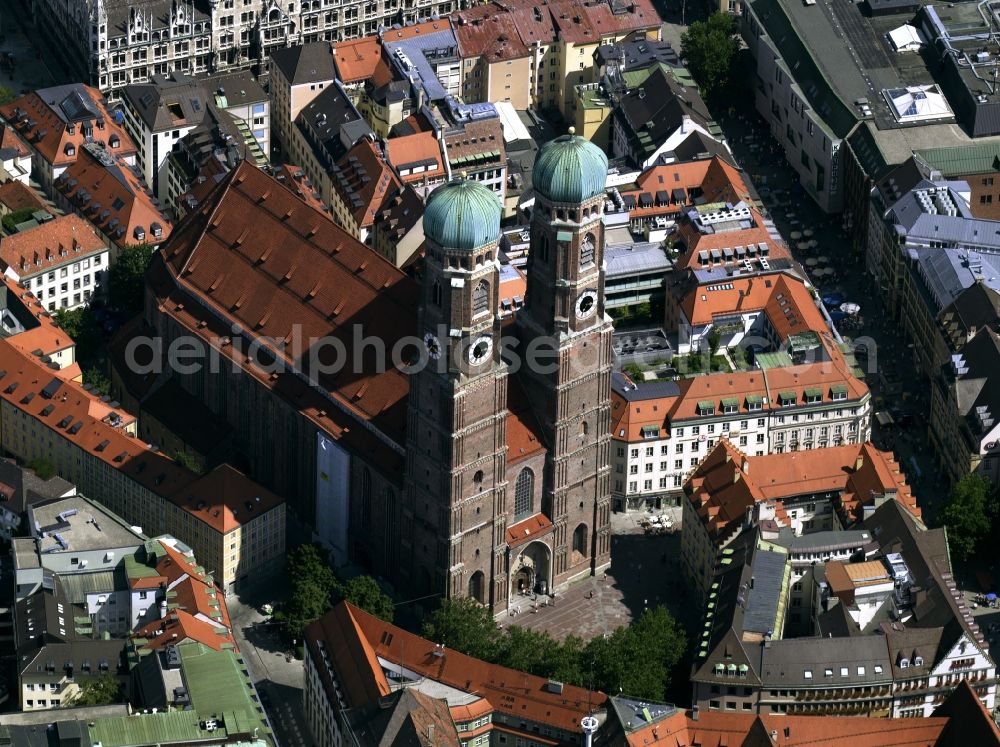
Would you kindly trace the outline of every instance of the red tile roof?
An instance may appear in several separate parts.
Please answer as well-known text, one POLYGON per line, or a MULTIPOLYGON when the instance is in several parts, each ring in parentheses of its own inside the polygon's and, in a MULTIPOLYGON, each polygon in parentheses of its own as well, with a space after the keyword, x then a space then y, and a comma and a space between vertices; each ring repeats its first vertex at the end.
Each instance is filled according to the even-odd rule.
POLYGON ((552 530, 554 526, 549 518, 539 513, 507 527, 506 532, 506 540, 509 547, 514 547, 536 539, 552 530))
POLYGON ((243 523, 262 515, 282 504, 283 499, 260 485, 229 465, 222 464, 195 482, 184 487, 180 492, 170 496, 170 500, 218 532, 227 533, 236 529, 243 523))
POLYGON ((143 242, 157 245, 169 238, 172 223, 156 204, 137 171, 121 160, 104 155, 99 158, 83 147, 78 158, 55 182, 55 187, 75 209, 120 247, 143 242), (162 233, 158 238, 155 234, 157 225, 162 233))
POLYGON ((538 420, 517 376, 510 376, 508 380, 508 414, 506 426, 507 444, 507 464, 511 465, 544 451, 538 420))
POLYGON ((780 523, 787 526, 782 501, 809 494, 836 493, 842 497, 834 501, 834 507, 847 506, 848 524, 861 517, 861 506, 874 504, 875 495, 895 492, 897 500, 918 518, 921 513, 904 475, 891 453, 879 451, 871 443, 855 444, 758 456, 747 456, 724 437, 701 462, 685 484, 685 492, 712 538, 719 541, 729 536, 745 520, 747 509, 757 502, 774 502, 779 511, 780 523))
MULTIPOLYGON (((7 292, 16 296, 38 322, 37 326, 6 338, 9 343, 26 355, 51 355, 75 346, 75 342, 54 322, 53 318, 31 292, 23 288, 11 278, 4 276, 3 281, 7 287, 7 292)), ((53 371, 57 376, 64 374, 68 369, 53 371)))
MULTIPOLYGON (((34 148, 44 160, 57 167, 69 165, 77 159, 87 138, 83 125, 88 124, 93 127, 93 141, 106 143, 111 152, 123 155, 135 154, 136 150, 125 130, 117 124, 105 105, 101 92, 82 83, 27 93, 10 103, 0 106, 0 116, 13 125, 18 134, 34 148), (79 100, 100 114, 100 118, 68 122, 60 114, 62 110, 60 104, 70 99, 79 100)), ((83 110, 74 105, 74 110, 83 110)))
MULTIPOLYGON (((303 339, 342 338, 349 347, 356 324, 366 335, 381 339, 389 350, 402 335, 415 334, 413 309, 417 306, 418 288, 415 282, 371 249, 363 245, 257 167, 243 161, 196 211, 187 217, 156 258, 148 278, 161 310, 194 334, 202 336, 251 375, 271 387, 336 440, 354 444, 357 452, 382 461, 388 471, 400 471, 402 457, 364 427, 350 427, 366 421, 401 445, 404 441, 409 378, 390 364, 384 372, 377 372, 371 347, 358 373, 319 374, 315 377, 328 394, 323 395, 289 372, 271 376, 245 357, 244 349, 219 341, 232 334, 232 323, 239 323, 249 336, 291 341, 296 329, 303 339)), ((294 362, 290 351, 279 351, 290 368, 294 362)))
POLYGON ((636 180, 636 188, 620 190, 621 195, 634 197, 637 205, 628 211, 632 219, 660 216, 675 216, 685 210, 700 204, 749 200, 751 195, 739 172, 721 157, 715 156, 709 159, 650 166, 636 180), (651 205, 644 207, 640 204, 640 197, 644 192, 652 199, 651 205), (657 192, 664 192, 669 199, 664 202, 656 199, 657 192), (674 194, 675 190, 683 191, 683 199, 677 199, 674 194))
POLYGON ((412 169, 418 165, 424 167, 422 171, 401 176, 401 180, 406 183, 422 182, 426 177, 435 180, 442 179, 446 176, 443 164, 440 144, 432 131, 421 131, 413 134, 391 138, 386 141, 386 159, 398 172, 412 169))
POLYGON ((343 156, 337 165, 344 180, 337 178, 338 174, 334 174, 333 187, 340 199, 352 215, 358 227, 368 228, 373 224, 377 215, 402 188, 402 184, 397 175, 383 157, 377 145, 368 138, 363 138, 343 156))
POLYGON ((337 43, 333 47, 333 55, 338 77, 344 84, 363 83, 372 78, 381 59, 382 47, 379 37, 374 35, 337 43))
MULTIPOLYGON (((751 225, 745 228, 704 233, 687 217, 683 217, 678 221, 673 237, 683 243, 685 251, 676 258, 676 267, 680 269, 690 267, 694 268, 712 266, 702 262, 699 253, 715 250, 733 249, 737 247, 764 244, 768 247, 768 259, 792 258, 786 245, 772 236, 764 224, 763 217, 754 205, 749 207, 751 225)), ((726 264, 732 264, 737 261, 733 259, 726 264)))
POLYGON ((695 286, 680 300, 680 307, 691 326, 709 325, 715 317, 749 313, 763 310, 783 341, 791 334, 813 330, 817 332, 829 329, 810 292, 802 281, 795 277, 783 273, 776 274, 728 278, 724 283, 720 282, 695 286))
POLYGON ((75 214, 55 218, 31 229, 8 236, 0 244, 0 268, 10 268, 20 278, 29 277, 55 267, 76 262, 83 258, 106 250, 106 244, 89 223, 75 214))
POLYGON ((323 202, 320 195, 302 168, 288 163, 275 167, 274 174, 276 179, 291 190, 306 203, 315 208, 332 220, 334 220, 328 206, 323 202))
POLYGON ((834 747, 840 745, 855 747, 916 747, 945 746, 939 741, 950 720, 941 717, 888 719, 850 716, 806 716, 782 714, 749 714, 702 711, 695 721, 690 712, 678 711, 673 715, 626 734, 628 747, 682 747, 693 744, 709 747, 775 747, 834 747))
POLYGON ((626 12, 614 13, 609 3, 602 0, 575 2, 568 0, 537 1, 533 0, 495 0, 451 14, 462 57, 483 57, 489 62, 508 60, 527 56, 535 43, 547 44, 562 40, 574 44, 596 44, 612 36, 619 36, 632 31, 654 30, 659 28, 661 20, 650 0, 637 0, 624 7, 626 12))
POLYGON ((486 699, 495 711, 574 733, 578 732, 581 718, 606 703, 607 697, 602 693, 566 684, 560 693, 549 692, 547 679, 487 663, 434 643, 375 617, 347 602, 342 602, 307 630, 306 638, 312 648, 321 639, 337 671, 347 678, 348 708, 374 702, 387 686, 379 659, 400 665, 422 677, 486 699))
POLYGON ((14 211, 29 207, 50 212, 48 207, 35 191, 21 182, 15 181, 10 181, 0 185, 0 204, 7 207, 9 211, 14 211))
POLYGON ((236 643, 231 632, 228 628, 207 622, 183 610, 169 611, 166 617, 149 623, 135 630, 132 634, 132 639, 145 639, 141 647, 153 650, 190 641, 197 641, 217 651, 222 650, 224 645, 236 649, 236 643))

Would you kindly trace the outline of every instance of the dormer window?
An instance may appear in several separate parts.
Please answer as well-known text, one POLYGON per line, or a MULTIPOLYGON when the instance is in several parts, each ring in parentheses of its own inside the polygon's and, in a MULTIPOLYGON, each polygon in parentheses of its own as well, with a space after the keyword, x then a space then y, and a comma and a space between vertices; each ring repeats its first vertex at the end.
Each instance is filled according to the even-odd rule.
POLYGON ((739 408, 739 401, 734 398, 726 398, 721 401, 722 412, 725 414, 734 414, 738 412, 739 408))
POLYGON ((112 148, 117 148, 120 146, 121 142, 120 138, 116 135, 111 135, 109 139, 109 146, 112 148))
POLYGON ((141 226, 137 226, 134 230, 134 236, 137 241, 144 241, 146 237, 145 229, 141 226))
POLYGON ((822 401, 822 391, 819 389, 812 388, 805 391, 805 399, 806 403, 818 403, 822 401))
POLYGON ((714 414, 715 407, 713 401, 700 401, 697 405, 697 412, 699 416, 708 416, 714 414))
POLYGON ((836 385, 830 388, 830 396, 833 401, 842 401, 847 399, 848 389, 846 385, 836 385))
POLYGON ((754 412, 755 411, 761 411, 763 406, 763 398, 756 395, 748 395, 746 398, 746 404, 748 411, 754 412))
POLYGON ((797 398, 795 392, 783 392, 779 394, 779 405, 782 407, 786 407, 795 406, 797 398))

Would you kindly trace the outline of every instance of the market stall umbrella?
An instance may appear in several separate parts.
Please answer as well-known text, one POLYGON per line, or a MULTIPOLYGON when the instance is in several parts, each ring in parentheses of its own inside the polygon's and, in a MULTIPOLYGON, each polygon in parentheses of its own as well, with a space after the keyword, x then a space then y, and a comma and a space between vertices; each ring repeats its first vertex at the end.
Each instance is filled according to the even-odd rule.
POLYGON ((818 241, 815 239, 811 239, 807 242, 810 248, 814 248, 818 245, 818 241))
POLYGON ((815 232, 811 229, 805 229, 803 233, 805 237, 812 237, 814 233, 815 232))
POLYGON ((805 260, 805 263, 807 267, 816 267, 819 263, 817 259, 815 258, 809 258, 805 260))
POLYGON ((852 316, 858 314, 860 311, 860 306, 856 303, 846 302, 840 305, 840 310, 852 316))
POLYGON ((789 235, 792 240, 797 240, 802 238, 802 233, 799 231, 792 231, 789 235))
POLYGON ((798 242, 796 245, 798 249, 803 251, 809 248, 807 243, 805 242, 798 242))
POLYGON ((828 257, 824 255, 819 255, 821 256, 817 257, 817 261, 822 264, 827 264, 829 263, 829 259, 828 257))

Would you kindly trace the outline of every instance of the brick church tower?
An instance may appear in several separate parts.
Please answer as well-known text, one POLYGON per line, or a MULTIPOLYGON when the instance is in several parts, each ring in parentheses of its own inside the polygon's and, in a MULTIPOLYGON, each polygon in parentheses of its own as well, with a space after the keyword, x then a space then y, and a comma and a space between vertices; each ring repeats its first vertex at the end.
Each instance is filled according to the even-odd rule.
POLYGON ((513 373, 501 356, 500 323, 498 318, 500 206, 492 192, 478 183, 460 179, 434 190, 422 218, 427 247, 418 325, 430 364, 411 377, 408 417, 406 493, 401 524, 401 578, 413 595, 471 596, 498 614, 519 603, 520 595, 553 593, 577 577, 595 573, 610 563, 610 401, 612 324, 603 311, 604 243, 602 216, 608 159, 592 144, 571 134, 544 145, 533 170, 535 196, 525 305, 517 314, 517 366, 513 373))
POLYGON ((533 169, 535 200, 531 229, 531 249, 528 261, 526 303, 516 316, 523 349, 530 340, 547 339, 554 364, 546 368, 522 364, 519 374, 532 401, 548 451, 545 467, 542 510, 553 522, 551 584, 555 589, 575 577, 606 567, 610 561, 610 408, 612 325, 604 310, 604 240, 602 218, 608 158, 590 142, 571 133, 543 146, 533 169))
POLYGON ((427 246, 418 326, 424 345, 428 365, 411 377, 407 440, 407 497, 403 507, 401 573, 415 595, 439 592, 450 597, 468 595, 494 608, 502 606, 507 586, 504 574, 504 549, 506 470, 507 369, 500 357, 500 324, 497 315, 499 278, 498 247, 501 207, 491 190, 475 182, 461 179, 435 189, 426 207, 423 223, 427 246))

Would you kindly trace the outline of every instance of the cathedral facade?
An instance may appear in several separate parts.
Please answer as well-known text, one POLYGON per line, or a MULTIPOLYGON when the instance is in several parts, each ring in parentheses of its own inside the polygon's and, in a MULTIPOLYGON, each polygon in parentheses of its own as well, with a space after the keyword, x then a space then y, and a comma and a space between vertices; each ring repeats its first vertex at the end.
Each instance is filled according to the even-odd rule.
POLYGON ((502 325, 497 315, 499 279, 498 248, 501 206, 488 188, 460 178, 433 192, 423 217, 427 248, 417 321, 427 363, 412 376, 408 405, 405 491, 400 526, 400 574, 411 592, 473 597, 498 613, 518 604, 519 595, 556 593, 575 579, 605 569, 610 561, 610 401, 612 325, 603 308, 604 244, 602 217, 608 159, 592 143, 571 134, 552 141, 541 149, 532 175, 535 193, 525 304, 512 324, 502 325))

